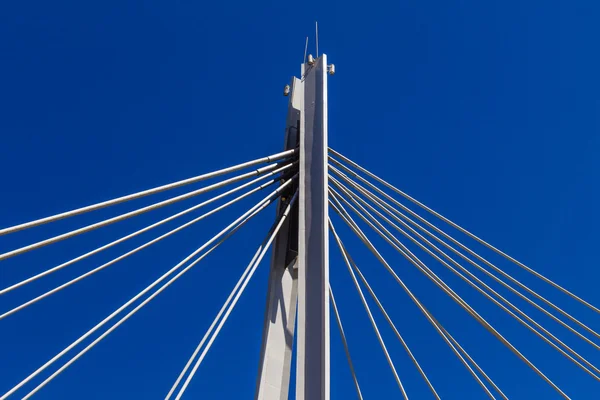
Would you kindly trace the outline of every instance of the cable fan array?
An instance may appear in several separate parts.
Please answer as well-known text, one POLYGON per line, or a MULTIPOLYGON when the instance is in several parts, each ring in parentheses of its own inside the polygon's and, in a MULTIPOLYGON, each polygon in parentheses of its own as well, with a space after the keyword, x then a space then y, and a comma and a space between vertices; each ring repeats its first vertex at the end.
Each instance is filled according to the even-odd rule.
MULTIPOLYGON (((566 399, 571 398, 537 366, 467 302, 404 243, 409 243, 431 257, 533 333, 540 339, 597 381, 600 381, 600 369, 554 334, 548 327, 544 326, 518 307, 476 275, 475 270, 517 296, 567 330, 583 343, 600 350, 596 341, 600 336, 596 331, 541 294, 535 291, 469 247, 398 200, 397 196, 438 219, 444 225, 467 236, 485 249, 491 250, 585 307, 597 313, 599 309, 568 290, 505 253, 407 194, 336 151, 329 148, 329 203, 334 212, 361 241, 391 275, 479 385, 488 398, 509 398, 490 377, 421 302, 375 246, 357 220, 374 232, 463 309, 530 368, 562 397, 566 399)), ((408 395, 396 370, 363 292, 363 286, 377 305, 435 398, 440 400, 440 396, 416 359, 362 272, 350 255, 330 219, 330 229, 360 297, 403 398, 408 400, 408 395)), ((346 350, 358 397, 363 399, 348 350, 346 350)), ((343 345, 347 348, 346 338, 343 345)))
MULTIPOLYGON (((598 308, 433 210, 333 149, 329 149, 328 187, 330 209, 329 229, 333 238, 333 246, 338 248, 402 397, 407 400, 409 397, 370 305, 376 305, 434 398, 442 398, 340 236, 341 230, 334 224, 334 219, 348 227, 346 231, 355 235, 382 265, 481 388, 483 395, 492 399, 509 398, 441 322, 430 311, 386 259, 368 235, 374 233, 396 251, 561 396, 571 398, 520 350, 443 279, 439 273, 424 262, 419 251, 435 261, 588 375, 600 382, 600 369, 554 333, 554 324, 572 335, 571 338, 600 351, 600 333, 549 299, 549 297, 533 289, 448 232, 458 232, 484 251, 490 251, 516 265, 557 292, 578 302, 578 305, 600 314, 598 308), (553 321, 552 328, 538 321, 489 284, 498 285, 553 321), (435 224, 422 215, 423 212, 438 219, 435 224)), ((0 254, 1 261, 234 184, 240 184, 190 207, 30 277, 0 288, 0 297, 181 217, 222 200, 225 202, 179 226, 9 310, 0 310, 0 325, 9 323, 3 320, 261 191, 270 190, 268 194, 190 254, 19 382, 15 384, 0 397, 3 400, 17 394, 28 400, 217 248, 269 205, 278 202, 277 217, 218 313, 192 353, 164 399, 181 399, 298 199, 298 149, 293 149, 224 169, 0 230, 0 237, 108 207, 240 171, 251 170, 186 193, 0 254)), ((344 350, 358 399, 364 399, 333 289, 329 287, 332 315, 339 329, 344 350)))
POLYGON ((10 316, 109 267, 126 258, 256 193, 280 184, 263 198, 206 242, 109 315, 1 396, 2 400, 6 399, 33 383, 43 372, 52 367, 57 368, 45 379, 21 398, 26 399, 30 398, 172 284, 239 230, 251 219, 279 199, 278 217, 238 282, 224 306, 166 398, 170 398, 199 351, 204 349, 175 398, 180 399, 199 366, 260 263, 289 213, 298 193, 290 193, 298 177, 297 168, 297 149, 290 150, 191 178, 29 222, 0 230, 0 236, 35 227, 139 198, 265 164, 267 165, 178 196, 62 234, 1 254, 1 261, 126 219, 242 181, 246 182, 200 203, 102 246, 0 290, 0 295, 4 295, 98 253, 173 220, 191 213, 203 207, 241 192, 236 197, 189 221, 69 281, 0 314, 0 322, 10 316), (85 345, 82 349, 61 365, 56 367, 60 359, 85 345))

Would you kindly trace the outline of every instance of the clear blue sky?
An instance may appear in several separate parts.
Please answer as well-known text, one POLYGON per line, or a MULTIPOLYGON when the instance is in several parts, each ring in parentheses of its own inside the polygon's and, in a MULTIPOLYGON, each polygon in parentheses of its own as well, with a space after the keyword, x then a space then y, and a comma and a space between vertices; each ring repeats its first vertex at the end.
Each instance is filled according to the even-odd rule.
MULTIPOLYGON (((600 221, 600 58, 598 54, 600 7, 595 1, 404 1, 338 2, 42 1, 3 2, 0 14, 0 228, 181 179, 282 150, 286 103, 281 91, 292 75, 298 75, 306 35, 312 35, 316 18, 320 23, 320 48, 338 68, 329 85, 330 145, 454 220, 591 301, 600 305, 597 228, 600 221)), ((268 229, 274 211, 267 211, 39 393, 38 399, 162 399, 268 229)), ((196 248, 252 203, 247 204, 215 217, 22 312, 0 322, 0 393, 4 392, 196 248)), ((268 269, 265 262, 258 271, 190 387, 186 398, 251 399, 254 390, 268 269)), ((398 272, 512 399, 557 399, 548 386, 397 255, 380 244, 398 272)), ((344 228, 340 231, 444 399, 482 399, 484 395, 407 298, 344 228)), ((331 275, 366 399, 394 399, 400 396, 336 249, 331 247, 331 275)), ((596 399, 600 385, 447 273, 442 275, 574 399, 596 399)), ((5 287, 191 205, 192 201, 1 263, 0 286, 5 287)), ((156 236, 153 232, 0 299, 0 311, 5 311, 156 236)), ((0 239, 1 252, 164 198, 166 194, 0 239)), ((382 319, 377 317, 411 399, 427 399, 430 394, 382 319)), ((332 330, 332 399, 349 399, 355 396, 337 332, 332 330)), ((598 330, 600 319, 503 262, 506 269, 540 290, 598 330)), ((598 365, 599 354, 558 327, 553 330, 598 365)))

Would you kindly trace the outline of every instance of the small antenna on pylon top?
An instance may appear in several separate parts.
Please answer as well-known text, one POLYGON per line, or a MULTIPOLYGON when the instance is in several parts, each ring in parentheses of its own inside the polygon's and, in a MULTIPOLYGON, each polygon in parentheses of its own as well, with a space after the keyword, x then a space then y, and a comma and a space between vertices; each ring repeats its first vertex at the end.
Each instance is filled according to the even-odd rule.
POLYGON ((318 28, 318 21, 315 21, 316 37, 316 56, 318 59, 319 55, 319 45, 318 28))
POLYGON ((304 54, 304 64, 306 64, 307 58, 308 42, 309 40, 308 35, 306 38, 304 54))

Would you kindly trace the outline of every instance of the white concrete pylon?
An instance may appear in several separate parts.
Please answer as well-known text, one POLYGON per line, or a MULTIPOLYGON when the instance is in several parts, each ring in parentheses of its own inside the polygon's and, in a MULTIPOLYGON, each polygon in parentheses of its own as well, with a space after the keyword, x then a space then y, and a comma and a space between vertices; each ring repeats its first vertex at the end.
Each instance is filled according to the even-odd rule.
POLYGON ((293 340, 297 338, 296 400, 330 400, 330 334, 328 222, 327 115, 327 58, 324 54, 316 59, 310 56, 302 67, 302 77, 292 79, 286 131, 286 149, 299 148, 299 198, 297 211, 281 231, 274 248, 269 284, 261 354, 255 400, 284 400, 288 398, 293 340), (294 323, 297 311, 297 328, 294 323))
MULTIPOLYGON (((296 205, 291 215, 281 228, 280 232, 274 242, 267 294, 267 299, 256 391, 255 400, 284 400, 288 398, 296 317, 297 301, 297 249, 298 209, 296 205)), ((291 85, 285 136, 285 149, 296 149, 298 141, 301 110, 304 106, 303 91, 303 85, 300 79, 293 78, 291 85)), ((281 212, 282 204, 281 199, 277 211, 277 216, 281 212)), ((289 191, 293 192, 294 188, 289 191)))
POLYGON ((304 105, 300 127, 299 166, 299 182, 298 287, 297 365, 296 386, 296 400, 330 400, 330 310, 328 289, 329 285, 329 247, 327 151, 328 147, 327 110, 327 56, 323 54, 312 63, 303 65, 304 105))

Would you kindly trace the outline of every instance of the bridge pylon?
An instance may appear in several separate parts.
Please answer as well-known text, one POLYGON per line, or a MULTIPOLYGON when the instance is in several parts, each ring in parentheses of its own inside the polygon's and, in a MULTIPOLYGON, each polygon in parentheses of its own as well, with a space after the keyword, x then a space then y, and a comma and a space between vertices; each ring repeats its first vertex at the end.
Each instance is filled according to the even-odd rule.
POLYGON ((327 161, 328 138, 327 125, 327 79, 328 71, 327 56, 323 54, 315 60, 311 55, 302 66, 302 77, 294 77, 286 93, 290 94, 285 136, 285 149, 299 147, 299 200, 288 222, 282 228, 274 246, 270 272, 259 370, 255 400, 284 400, 288 398, 291 369, 292 348, 296 337, 296 400, 330 400, 330 332, 329 299, 328 180, 327 161))

